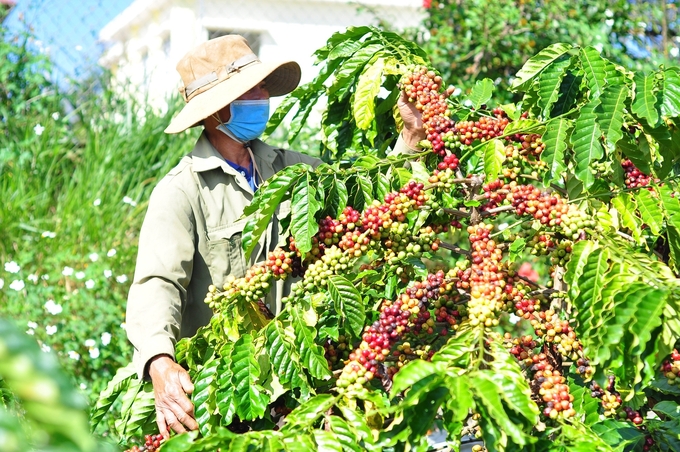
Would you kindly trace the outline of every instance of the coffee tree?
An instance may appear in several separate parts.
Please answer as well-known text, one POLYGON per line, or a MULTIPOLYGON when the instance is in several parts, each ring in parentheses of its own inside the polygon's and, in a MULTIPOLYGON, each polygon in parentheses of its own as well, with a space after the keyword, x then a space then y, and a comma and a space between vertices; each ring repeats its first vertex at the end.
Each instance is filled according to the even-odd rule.
MULTIPOLYGON (((341 162, 312 169, 299 165, 287 168, 265 183, 244 214, 248 219, 241 240, 248 256, 271 221, 281 221, 290 236, 265 261, 207 291, 206 302, 215 310, 211 323, 177 345, 176 359, 188 369, 196 387, 192 397, 200 431, 175 436, 160 448, 171 451, 248 450, 429 450, 432 431, 444 432, 449 446, 457 450, 463 442, 477 440, 472 450, 573 451, 680 450, 678 280, 680 252, 680 208, 676 181, 680 142, 680 68, 662 68, 650 74, 633 74, 601 57, 595 48, 556 43, 525 62, 511 88, 524 96, 520 104, 492 105, 494 83, 481 79, 467 95, 455 98, 419 48, 396 35, 365 26, 336 34, 316 53, 323 66, 318 79, 295 90, 272 117, 271 130, 291 113, 293 131, 302 126, 319 98, 328 102, 322 121, 324 155, 341 162), (396 102, 402 93, 421 112, 427 135, 419 152, 396 154, 388 150, 401 126, 396 102), (293 285, 276 316, 262 300, 273 285, 289 278, 293 285), (292 206, 289 217, 274 217, 283 202, 292 206), (522 263, 534 265, 534 275, 519 270, 522 263)), ((123 400, 118 432, 126 439, 153 431, 154 413, 152 389, 121 371, 102 395, 91 419, 94 425, 118 399, 123 400)))

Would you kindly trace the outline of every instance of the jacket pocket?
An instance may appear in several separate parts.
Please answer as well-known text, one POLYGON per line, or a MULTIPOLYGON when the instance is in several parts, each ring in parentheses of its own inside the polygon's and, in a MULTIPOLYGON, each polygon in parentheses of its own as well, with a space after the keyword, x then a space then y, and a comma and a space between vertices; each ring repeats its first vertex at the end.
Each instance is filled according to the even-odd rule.
POLYGON ((210 272, 213 283, 219 287, 223 285, 229 275, 239 278, 245 275, 246 265, 242 248, 242 232, 246 221, 240 221, 230 225, 216 228, 208 231, 208 244, 207 265, 210 272))

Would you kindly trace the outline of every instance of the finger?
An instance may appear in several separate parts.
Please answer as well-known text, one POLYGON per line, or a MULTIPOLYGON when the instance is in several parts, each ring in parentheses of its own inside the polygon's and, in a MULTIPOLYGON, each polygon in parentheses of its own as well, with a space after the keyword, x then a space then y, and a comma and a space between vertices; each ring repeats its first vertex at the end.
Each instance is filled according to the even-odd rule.
POLYGON ((186 432, 186 430, 175 414, 175 413, 168 411, 164 414, 166 414, 166 421, 168 426, 177 434, 186 432))
POLYGON ((181 385, 183 389, 186 394, 191 394, 194 390, 194 386, 187 372, 180 372, 179 374, 179 378, 181 385))
POLYGON ((187 429, 191 430, 195 430, 198 429, 198 425, 195 419, 190 415, 186 413, 184 413, 178 416, 179 423, 180 421, 187 429))
POLYGON ((162 412, 162 411, 157 409, 156 412, 156 421, 159 433, 161 434, 164 439, 168 439, 169 437, 169 433, 166 422, 165 417, 162 412))

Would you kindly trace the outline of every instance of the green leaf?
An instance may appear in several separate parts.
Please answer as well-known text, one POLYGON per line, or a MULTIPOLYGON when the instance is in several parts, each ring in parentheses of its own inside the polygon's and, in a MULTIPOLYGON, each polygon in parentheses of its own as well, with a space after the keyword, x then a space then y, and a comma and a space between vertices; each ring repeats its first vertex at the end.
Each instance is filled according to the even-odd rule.
POLYGON ((336 397, 330 394, 319 394, 312 397, 293 410, 286 418, 286 424, 282 430, 288 431, 296 427, 307 428, 313 425, 317 420, 321 416, 338 402, 336 397))
POLYGON ((126 366, 119 368, 114 376, 109 382, 104 390, 100 393, 96 403, 92 410, 90 417, 90 428, 94 431, 99 423, 110 409, 113 404, 123 392, 126 392, 136 375, 134 365, 131 363, 126 366))
POLYGON ((653 235, 658 235, 663 227, 663 213, 660 207, 658 197, 653 196, 649 190, 641 189, 635 195, 637 206, 643 221, 649 228, 653 235))
POLYGON ((598 98, 603 91, 605 84, 605 60, 600 56, 600 52, 592 46, 580 49, 579 57, 584 73, 586 81, 590 90, 590 100, 598 98))
POLYGON ((579 116, 575 123, 573 131, 571 135, 571 142, 573 146, 574 159, 576 166, 576 176, 584 185, 586 189, 590 188, 594 182, 594 177, 590 165, 604 156, 604 151, 601 142, 602 133, 596 119, 595 109, 599 104, 599 100, 590 101, 590 102, 582 108, 579 116))
POLYGON ((513 241, 508 250, 509 251, 508 260, 510 262, 514 262, 518 259, 522 257, 524 250, 526 246, 526 241, 523 237, 519 237, 513 241))
POLYGON ((427 377, 440 373, 442 369, 442 367, 430 362, 418 359, 410 362, 402 368, 400 370, 394 377, 392 387, 390 390, 391 395, 395 397, 401 392, 409 388, 418 382, 425 379, 427 377))
POLYGON ((540 129, 544 126, 541 122, 533 119, 519 119, 519 120, 511 122, 503 129, 503 134, 507 136, 513 134, 540 133, 540 129))
MULTIPOLYGON (((574 299, 574 305, 578 312, 578 317, 581 321, 582 327, 586 321, 591 322, 593 321, 594 310, 598 305, 605 282, 605 274, 609 267, 608 261, 609 257, 609 252, 607 248, 599 248, 589 254, 586 261, 581 274, 578 279, 579 294, 574 299)), ((593 325, 595 328, 599 325, 593 325)))
POLYGON ((236 413, 241 420, 252 420, 263 416, 269 402, 269 398, 264 389, 259 383, 259 379, 261 370, 258 362, 255 358, 256 352, 252 336, 247 334, 240 337, 234 345, 232 353, 232 367, 235 399, 236 403, 236 413))
POLYGON ((640 242, 641 233, 640 222, 635 213, 636 208, 633 197, 629 193, 623 192, 614 197, 611 201, 612 206, 618 211, 621 225, 629 229, 636 241, 640 242))
POLYGON ((669 265, 675 269, 676 273, 680 271, 680 215, 673 215, 667 218, 667 233, 668 243, 670 250, 670 258, 669 265))
MULTIPOLYGON (((236 414, 236 402, 234 398, 233 371, 232 355, 234 343, 227 341, 220 351, 221 358, 217 371, 217 387, 215 393, 215 403, 219 412, 222 417, 221 424, 228 425, 232 422, 234 414, 236 414)), ((208 416, 205 421, 209 420, 213 412, 206 410, 205 416, 208 416)), ((201 427, 201 421, 198 426, 201 427)))
POLYGON ((319 226, 315 218, 316 213, 321 209, 322 205, 316 198, 316 194, 317 190, 312 182, 311 176, 308 172, 299 179, 293 189, 291 209, 291 232, 295 240, 297 247, 303 256, 312 249, 312 239, 318 232, 319 226))
POLYGON ((675 71, 667 70, 663 72, 664 76, 663 89, 662 93, 661 114, 668 117, 676 117, 680 116, 680 74, 675 71))
MULTIPOLYGON (((471 383, 470 387, 473 392, 476 404, 478 409, 486 411, 487 417, 482 414, 482 418, 486 423, 495 425, 500 434, 500 438, 493 438, 496 440, 489 443, 496 445, 497 450, 502 450, 508 443, 508 435, 514 443, 520 446, 526 444, 526 436, 520 425, 516 424, 508 415, 504 406, 501 394, 503 389, 497 386, 496 382, 488 372, 484 371, 478 371, 470 374, 471 383)), ((482 425, 482 430, 483 434, 492 432, 482 425)))
POLYGON ((624 155, 629 158, 638 169, 645 174, 649 175, 652 171, 650 164, 652 164, 652 158, 649 146, 644 146, 641 144, 647 140, 640 140, 641 145, 639 146, 632 137, 627 136, 617 142, 617 149, 624 155))
POLYGON ((316 330, 308 326, 304 319, 304 314, 300 306, 296 305, 289 310, 291 320, 296 336, 296 343, 300 350, 300 355, 302 363, 314 378, 326 380, 330 378, 331 374, 328 367, 328 363, 325 358, 323 349, 315 343, 316 330))
POLYGON ((616 86, 608 86, 604 91, 600 99, 601 103, 595 110, 597 118, 609 146, 613 149, 618 141, 624 136, 622 131, 624 115, 624 108, 630 92, 627 86, 622 85, 616 86))
POLYGON ((580 292, 578 285, 578 281, 588 260, 588 256, 597 249, 597 248, 594 242, 586 240, 583 240, 576 242, 572 248, 572 254, 570 259, 566 266, 564 278, 569 287, 569 294, 572 299, 576 298, 580 292))
POLYGON ((493 139, 486 143, 483 148, 485 179, 488 182, 497 179, 502 168, 502 164, 505 160, 505 147, 502 141, 498 139, 493 139))
POLYGON ((555 43, 545 48, 527 61, 516 75, 516 77, 512 84, 511 89, 515 91, 526 89, 530 82, 544 70, 548 66, 571 49, 573 46, 563 43, 555 43))
POLYGON ((319 452, 343 452, 343 447, 337 436, 330 432, 322 430, 314 430, 313 433, 314 437, 317 447, 315 450, 319 452))
POLYGON ((562 56, 543 71, 540 75, 538 92, 542 105, 542 114, 544 118, 549 118, 553 105, 558 99, 562 82, 572 62, 570 57, 562 56))
POLYGON ((638 116, 638 117, 645 118, 652 127, 656 126, 659 120, 659 114, 655 104, 656 98, 654 91, 655 85, 655 76, 653 75, 644 76, 638 73, 635 77, 635 97, 632 106, 632 112, 638 116))
POLYGON ((292 329, 285 329, 280 320, 274 319, 267 327, 265 331, 265 335, 268 348, 267 350, 271 365, 274 372, 278 377, 281 384, 285 385, 290 384, 292 388, 301 385, 308 385, 307 379, 303 372, 302 367, 300 362, 301 358, 295 342, 295 335, 292 329))
POLYGON ((540 156, 541 161, 546 162, 548 170, 544 179, 544 183, 549 183, 557 180, 561 180, 566 169, 565 156, 565 151, 567 148, 567 139, 573 123, 569 119, 561 118, 557 120, 549 121, 542 138, 545 147, 540 156))
POLYGON ((209 421, 215 407, 216 375, 217 370, 220 360, 214 359, 205 364, 199 371, 197 376, 194 379, 194 393, 191 397, 195 407, 195 417, 202 435, 206 436, 211 432, 212 426, 209 421))
POLYGON ((486 103, 491 99, 493 92, 494 88, 494 84, 491 79, 485 78, 485 79, 476 81, 476 82, 469 96, 468 95, 468 100, 472 103, 472 107, 476 110, 486 103))
POLYGON ((353 102, 353 114, 357 127, 365 131, 375 118, 375 99, 380 91, 382 80, 382 74, 384 67, 384 58, 378 58, 373 64, 365 69, 359 78, 357 84, 353 102))
POLYGON ((250 215, 242 233, 242 245, 246 259, 249 259, 259 240, 284 196, 299 179, 304 176, 305 166, 301 164, 297 164, 286 168, 279 172, 263 184, 258 190, 251 204, 244 209, 244 215, 250 215))
POLYGON ((351 283, 345 277, 338 275, 332 275, 328 277, 328 288, 329 294, 334 303, 335 309, 342 318, 347 321, 355 336, 359 337, 363 329, 366 317, 363 303, 361 295, 351 283))
POLYGON ((343 451, 348 452, 361 452, 365 449, 359 447, 357 436, 345 420, 332 414, 328 419, 329 419, 330 428, 340 442, 343 451))
POLYGON ((659 187, 658 189, 665 216, 668 220, 672 217, 680 218, 680 200, 673 187, 667 184, 666 184, 659 187))
POLYGON ((574 74, 570 71, 568 71, 564 78, 560 87, 560 93, 558 99, 555 103, 551 114, 553 117, 567 113, 574 107, 579 97, 582 80, 582 76, 574 74))
POLYGON ((330 98, 334 96, 340 98, 344 96, 348 91, 355 86, 353 79, 356 75, 362 72, 364 68, 378 53, 384 49, 384 44, 367 41, 361 49, 353 54, 350 58, 344 61, 336 71, 334 81, 328 89, 327 95, 330 98))

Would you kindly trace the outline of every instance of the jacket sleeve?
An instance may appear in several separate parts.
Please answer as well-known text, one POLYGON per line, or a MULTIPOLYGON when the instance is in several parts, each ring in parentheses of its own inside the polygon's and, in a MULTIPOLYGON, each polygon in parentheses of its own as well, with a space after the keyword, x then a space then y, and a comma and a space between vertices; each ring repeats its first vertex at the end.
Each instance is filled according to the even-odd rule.
POLYGON ((180 336, 181 319, 186 300, 188 285, 192 275, 195 244, 195 222, 192 209, 185 192, 172 183, 172 177, 165 177, 152 193, 140 233, 138 253, 134 278, 128 297, 126 316, 126 326, 128 337, 135 350, 134 360, 136 369, 140 378, 146 378, 146 366, 149 360, 158 354, 167 354, 174 358, 174 347, 180 336))

